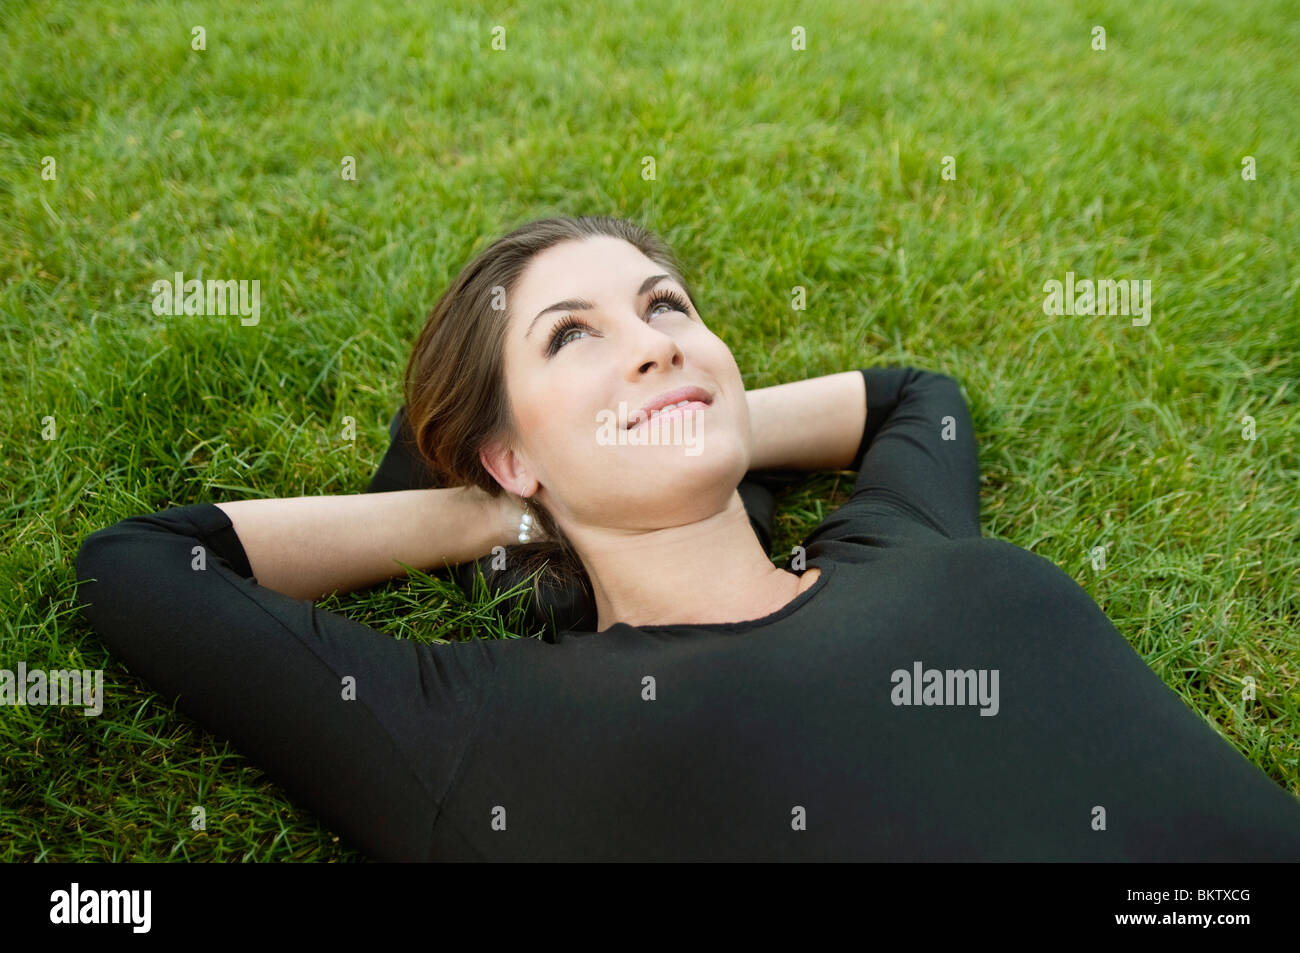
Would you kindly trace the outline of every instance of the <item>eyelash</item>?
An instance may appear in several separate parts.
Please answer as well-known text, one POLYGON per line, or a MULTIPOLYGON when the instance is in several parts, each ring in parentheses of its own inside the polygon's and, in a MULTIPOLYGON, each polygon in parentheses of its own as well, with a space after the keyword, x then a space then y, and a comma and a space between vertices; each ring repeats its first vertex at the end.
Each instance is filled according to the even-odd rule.
MULTIPOLYGON (((561 320, 552 330, 548 348, 548 356, 553 355, 565 346, 559 343, 568 331, 579 328, 584 328, 590 330, 589 326, 570 315, 561 320)), ((689 316, 690 312, 687 301, 679 294, 669 289, 663 289, 653 295, 648 304, 648 308, 652 310, 655 306, 661 303, 670 303, 678 310, 689 316)))

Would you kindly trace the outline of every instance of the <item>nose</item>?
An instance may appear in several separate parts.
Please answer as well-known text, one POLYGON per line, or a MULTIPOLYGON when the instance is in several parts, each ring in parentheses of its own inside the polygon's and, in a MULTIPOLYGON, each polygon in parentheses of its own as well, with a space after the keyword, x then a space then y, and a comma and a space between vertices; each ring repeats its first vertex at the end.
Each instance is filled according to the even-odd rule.
POLYGON ((671 367, 681 368, 684 363, 684 355, 676 339, 670 334, 656 329, 653 325, 653 319, 649 322, 638 319, 636 323, 640 326, 630 333, 631 346, 634 356, 630 365, 636 369, 631 380, 657 366, 662 370, 671 367))

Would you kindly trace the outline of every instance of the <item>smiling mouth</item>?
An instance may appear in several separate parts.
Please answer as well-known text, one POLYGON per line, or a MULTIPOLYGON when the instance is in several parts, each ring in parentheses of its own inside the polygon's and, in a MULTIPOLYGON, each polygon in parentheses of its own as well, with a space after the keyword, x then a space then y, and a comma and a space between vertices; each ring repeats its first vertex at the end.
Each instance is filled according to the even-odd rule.
POLYGON ((684 414, 708 409, 710 404, 695 399, 690 401, 683 401, 669 407, 655 410, 647 416, 639 412, 637 417, 630 422, 627 429, 631 430, 658 418, 684 414))

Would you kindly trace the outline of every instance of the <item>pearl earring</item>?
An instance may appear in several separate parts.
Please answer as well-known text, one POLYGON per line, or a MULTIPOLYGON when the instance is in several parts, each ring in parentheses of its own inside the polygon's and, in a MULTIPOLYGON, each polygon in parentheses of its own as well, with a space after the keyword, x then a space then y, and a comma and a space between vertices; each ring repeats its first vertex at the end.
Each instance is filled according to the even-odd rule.
POLYGON ((528 510, 529 505, 527 496, 521 498, 524 504, 524 510, 522 514, 519 529, 518 540, 521 544, 529 542, 531 538, 530 533, 533 522, 533 516, 528 510))

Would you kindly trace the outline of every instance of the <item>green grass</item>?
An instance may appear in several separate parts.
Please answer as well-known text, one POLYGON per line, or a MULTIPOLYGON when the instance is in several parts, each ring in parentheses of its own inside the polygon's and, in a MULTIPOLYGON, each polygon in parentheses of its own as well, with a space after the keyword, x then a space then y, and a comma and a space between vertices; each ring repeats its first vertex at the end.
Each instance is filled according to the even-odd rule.
MULTIPOLYGON (((208 500, 362 492, 384 452, 407 350, 432 302, 477 249, 521 222, 554 214, 614 214, 643 221, 679 250, 705 320, 731 347, 749 388, 877 364, 909 363, 953 374, 967 392, 980 446, 984 532, 1046 556, 1079 580, 1158 675, 1273 780, 1300 798, 1300 508, 1296 181, 1300 31, 1291 2, 1182 2, 942 3, 744 3, 726 12, 681 2, 507 6, 489 17, 472 4, 199 4, 10 2, 0 43, 0 483, 1 667, 104 668, 107 705, 98 719, 64 708, 0 708, 0 860, 361 860, 238 754, 162 702, 106 652, 76 611, 73 558, 84 536, 127 516, 208 500), (259 277, 262 319, 154 317, 150 283, 179 269, 189 277, 259 277), (1042 283, 1065 276, 1150 279, 1155 301, 1150 325, 1134 328, 1127 317, 1045 316, 1042 283), (207 807, 208 831, 189 830, 192 805, 207 807), (1107 51, 1090 50, 1092 25, 1107 27, 1107 51), (191 26, 207 28, 207 50, 190 49, 191 26), (356 156, 358 180, 340 178, 342 156, 356 156), (794 285, 807 288, 808 310, 790 310, 794 285), (356 443, 340 440, 344 415, 357 420, 356 443), (807 51, 791 51, 792 27, 807 29, 807 51), (490 49, 494 25, 506 26, 506 51, 490 49), (957 179, 940 178, 942 156, 956 157, 957 179), (1257 158, 1257 180, 1241 179, 1244 155, 1257 158), (40 178, 45 155, 57 159, 57 180, 40 178), (1104 571, 1087 559, 1092 546, 1107 547, 1104 571), (1257 440, 1242 439, 1243 416, 1256 419, 1257 440), (641 178, 645 155, 656 158, 656 180, 641 178), (1256 701, 1241 700, 1246 677, 1256 680, 1256 701)), ((408 638, 470 633, 520 636, 441 577, 421 577, 321 604, 408 638)), ((820 473, 784 497, 773 552, 778 560, 848 493, 851 476, 820 473)))

